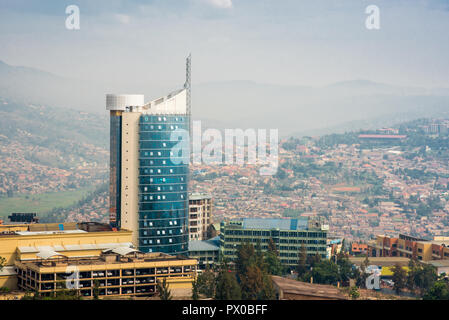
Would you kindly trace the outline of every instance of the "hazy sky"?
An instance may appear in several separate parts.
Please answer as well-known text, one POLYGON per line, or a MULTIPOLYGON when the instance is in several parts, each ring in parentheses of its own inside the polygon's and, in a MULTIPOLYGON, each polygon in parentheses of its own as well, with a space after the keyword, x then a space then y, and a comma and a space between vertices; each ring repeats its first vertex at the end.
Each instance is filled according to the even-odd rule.
POLYGON ((392 84, 449 87, 449 0, 324 0, 148 0, 65 0, 0 0, 0 59, 9 64, 30 66, 68 77, 113 83, 117 87, 140 89, 154 85, 180 86, 184 80, 185 58, 190 51, 193 56, 193 83, 214 81, 243 80, 277 84, 323 85, 338 81, 363 78, 392 84), (65 26, 65 7, 72 4, 78 5, 81 12, 81 30, 67 30, 65 26), (365 26, 366 17, 365 8, 372 3, 380 8, 380 30, 368 30, 365 26))

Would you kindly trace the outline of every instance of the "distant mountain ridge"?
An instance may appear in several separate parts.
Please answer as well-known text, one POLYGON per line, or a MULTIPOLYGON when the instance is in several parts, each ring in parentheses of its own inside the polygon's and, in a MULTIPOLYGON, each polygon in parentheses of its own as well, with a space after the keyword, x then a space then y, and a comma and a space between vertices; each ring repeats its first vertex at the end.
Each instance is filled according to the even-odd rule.
POLYGON ((60 76, 34 68, 19 66, 11 66, 0 60, 0 96, 21 103, 29 103, 46 105, 56 107, 69 108, 98 113, 101 110, 95 106, 100 103, 104 105, 104 95, 89 83, 60 76))
MULTIPOLYGON (((202 120, 205 127, 232 128, 279 129, 280 136, 304 134, 327 133, 334 129, 376 125, 384 120, 388 123, 397 123, 403 118, 410 121, 417 117, 443 114, 449 110, 449 88, 436 88, 432 89, 391 85, 362 79, 339 82, 320 87, 268 84, 251 81, 229 81, 192 84, 192 110, 194 120, 202 120)), ((25 104, 39 104, 62 108, 76 109, 105 115, 105 94, 113 90, 105 84, 99 84, 92 81, 80 81, 56 75, 33 68, 12 66, 0 61, 0 96, 25 104)), ((161 91, 160 88, 148 88, 152 93, 161 91)), ((145 95, 147 100, 158 97, 145 95)))

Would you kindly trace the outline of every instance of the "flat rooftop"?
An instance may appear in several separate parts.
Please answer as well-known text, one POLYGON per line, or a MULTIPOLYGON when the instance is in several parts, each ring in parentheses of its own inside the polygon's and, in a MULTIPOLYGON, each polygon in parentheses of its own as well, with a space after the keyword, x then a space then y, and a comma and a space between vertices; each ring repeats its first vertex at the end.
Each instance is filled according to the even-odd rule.
MULTIPOLYGON (((395 266, 393 265, 398 264, 401 266, 408 266, 408 264, 410 260, 409 258, 401 257, 368 257, 369 263, 369 265, 372 265, 388 267, 395 266)), ((355 265, 359 266, 364 262, 366 258, 364 257, 350 257, 349 259, 351 263, 355 264, 355 265)))
POLYGON ((423 261, 423 263, 433 265, 435 267, 449 267, 449 260, 443 259, 445 260, 437 260, 423 261))
POLYGON ((300 300, 300 297, 312 297, 316 299, 328 299, 347 300, 347 298, 337 287, 329 285, 316 284, 312 284, 307 282, 303 282, 292 279, 287 278, 278 276, 272 276, 272 279, 276 287, 283 292, 284 296, 286 294, 290 295, 291 300, 296 294, 300 300))
POLYGON ((308 218, 288 219, 283 219, 261 218, 245 218, 241 220, 243 223, 242 225, 243 229, 277 229, 282 230, 291 231, 308 230, 308 218))
POLYGON ((4 224, 0 225, 0 237, 5 236, 27 236, 44 235, 79 234, 91 232, 109 232, 114 230, 107 224, 95 222, 83 222, 79 223, 71 222, 66 222, 64 223, 41 223, 19 224, 4 224))
POLYGON ((63 230, 61 231, 20 231, 14 232, 18 235, 25 236, 38 235, 42 235, 61 234, 66 234, 83 233, 87 233, 87 231, 81 230, 63 230))
POLYGON ((175 256, 159 252, 153 253, 148 253, 134 252, 129 254, 123 255, 116 253, 104 253, 100 256, 88 257, 68 257, 61 255, 52 256, 51 258, 47 259, 21 260, 21 263, 25 265, 37 267, 55 267, 50 263, 54 262, 60 265, 62 264, 83 266, 98 265, 122 265, 126 263, 140 263, 149 262, 172 261, 181 261, 194 260, 194 264, 196 265, 196 260, 181 256, 175 256))
POLYGON ((189 200, 199 200, 208 199, 212 199, 212 196, 210 194, 204 193, 193 193, 189 195, 189 200))
POLYGON ((189 241, 188 248, 189 252, 196 251, 216 251, 220 249, 220 241, 219 236, 218 236, 211 239, 205 240, 195 240, 189 241))

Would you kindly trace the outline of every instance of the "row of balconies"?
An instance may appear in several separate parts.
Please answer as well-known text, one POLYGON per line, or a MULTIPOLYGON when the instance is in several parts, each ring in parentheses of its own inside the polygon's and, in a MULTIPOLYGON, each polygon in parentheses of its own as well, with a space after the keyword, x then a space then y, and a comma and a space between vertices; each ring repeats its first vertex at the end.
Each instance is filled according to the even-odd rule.
MULTIPOLYGON (((79 279, 92 279, 109 278, 132 277, 140 277, 148 275, 160 274, 177 273, 183 273, 183 267, 170 267, 168 268, 153 268, 141 270, 137 269, 138 270, 131 269, 123 270, 120 277, 120 270, 83 272, 79 272, 79 279)), ((40 281, 55 281, 55 273, 50 274, 41 274, 41 278, 40 281)), ((60 280, 65 280, 71 274, 61 273, 56 274, 56 278, 60 280)), ((33 274, 22 272, 18 269, 20 275, 25 276, 26 275, 34 280, 36 278, 37 274, 33 272, 33 274)), ((193 271, 193 267, 186 266, 184 268, 184 272, 189 272, 193 271)))
MULTIPOLYGON (((133 286, 126 290, 132 290, 136 285, 145 286, 141 288, 146 288, 149 286, 154 286, 156 282, 156 278, 147 278, 145 279, 135 280, 131 279, 127 280, 127 279, 122 280, 121 285, 118 281, 114 282, 100 282, 99 285, 100 288, 105 287, 112 287, 133 286)), ((55 284, 57 289, 63 289, 64 287, 62 282, 56 283, 40 283, 40 291, 51 291, 55 290, 55 284)), ((81 289, 92 289, 95 287, 91 280, 88 284, 86 280, 85 282, 81 281, 78 286, 81 289)), ((118 288, 112 288, 112 291, 118 288)))

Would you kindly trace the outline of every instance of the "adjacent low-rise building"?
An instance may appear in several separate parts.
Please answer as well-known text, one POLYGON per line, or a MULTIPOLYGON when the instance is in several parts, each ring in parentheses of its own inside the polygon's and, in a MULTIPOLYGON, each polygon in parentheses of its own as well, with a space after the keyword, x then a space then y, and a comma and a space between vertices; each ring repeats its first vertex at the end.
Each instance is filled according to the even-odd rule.
POLYGON ((359 243, 353 242, 351 246, 351 253, 356 256, 359 255, 366 255, 368 250, 368 245, 363 243, 359 243))
POLYGON ((298 265, 298 254, 302 246, 305 246, 308 255, 319 255, 323 258, 326 258, 328 225, 324 224, 319 219, 310 217, 303 217, 296 219, 281 219, 246 218, 239 220, 234 220, 227 222, 222 222, 220 228, 220 240, 222 249, 223 257, 231 261, 235 259, 238 246, 244 242, 249 242, 255 245, 259 243, 263 252, 267 249, 271 238, 274 242, 278 249, 281 262, 286 266, 294 268, 298 265))
POLYGON ((69 223, 0 225, 0 256, 6 258, 6 265, 0 273, 0 287, 6 287, 11 290, 17 290, 38 292, 44 295, 52 295, 55 291, 63 288, 67 278, 75 272, 79 272, 79 291, 82 296, 91 297, 96 279, 99 283, 100 295, 110 296, 129 295, 150 295, 155 293, 157 280, 167 276, 169 286, 174 290, 181 289, 187 290, 191 288, 191 284, 195 276, 197 261, 186 257, 176 256, 160 253, 144 253, 137 251, 132 242, 132 232, 124 229, 118 231, 107 224, 87 223, 69 223))
POLYGON ((181 258, 162 253, 143 253, 128 247, 120 247, 103 251, 99 256, 70 258, 54 252, 46 251, 41 254, 39 259, 16 261, 15 265, 18 276, 18 286, 20 290, 36 292, 43 296, 53 296, 58 290, 71 289, 76 289, 82 297, 93 297, 96 289, 99 296, 139 296, 152 295, 157 292, 157 283, 165 277, 171 291, 179 289, 191 289, 192 282, 196 274, 196 260, 181 258))
POLYGON ((443 259, 449 259, 449 238, 445 237, 436 237, 432 240, 423 239, 401 234, 397 237, 390 237, 382 235, 377 236, 375 242, 368 245, 368 254, 372 257, 403 257, 411 259, 412 258, 422 261, 438 260, 443 259))
POLYGON ((194 193, 189 196, 189 240, 203 240, 207 239, 207 229, 212 223, 212 196, 208 194, 198 193, 194 193))
POLYGON ((204 270, 208 268, 212 269, 215 265, 219 263, 220 259, 220 240, 219 236, 218 236, 208 240, 194 240, 189 242, 189 257, 198 260, 198 270, 204 270))
POLYGON ((282 277, 276 276, 272 276, 273 285, 276 291, 276 295, 278 300, 345 300, 349 299, 336 287, 330 285, 316 284, 298 281, 294 279, 290 279, 282 277))

